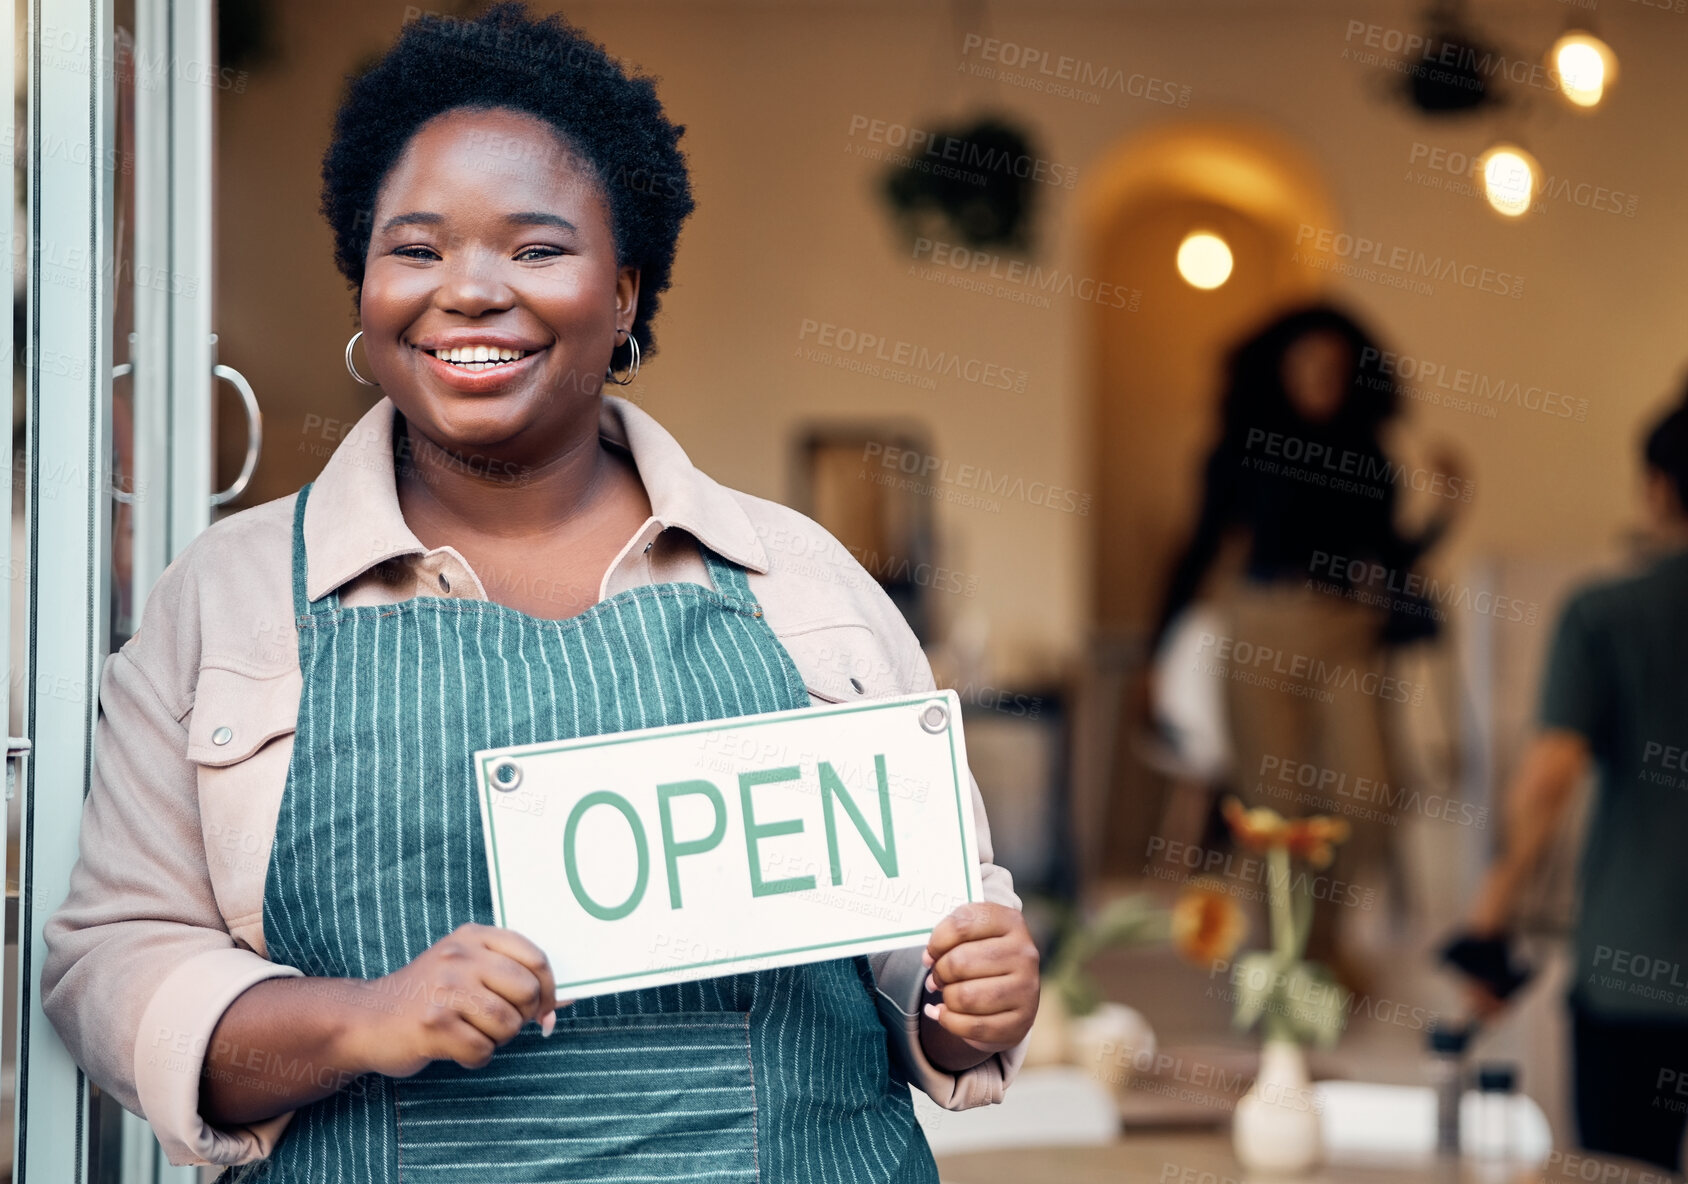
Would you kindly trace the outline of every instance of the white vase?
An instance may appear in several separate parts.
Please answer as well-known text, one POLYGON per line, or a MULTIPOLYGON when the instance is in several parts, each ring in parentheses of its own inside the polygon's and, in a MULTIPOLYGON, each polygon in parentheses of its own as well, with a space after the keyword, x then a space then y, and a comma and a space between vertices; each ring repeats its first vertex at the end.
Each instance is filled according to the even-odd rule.
POLYGON ((1296 1176, 1309 1172, 1322 1159, 1320 1116, 1316 1105, 1302 1048, 1289 1040, 1269 1040, 1263 1045, 1259 1071, 1253 1086, 1236 1104, 1233 1123, 1233 1141, 1236 1158, 1246 1168, 1261 1175, 1296 1176))
POLYGON ((1135 1068, 1152 1066, 1156 1049, 1155 1035, 1145 1017, 1135 1009, 1118 1003, 1104 1002, 1088 1015, 1068 1017, 1066 1024, 1069 1060, 1117 1095, 1128 1088, 1135 1068))
POLYGON ((1024 1067, 1041 1067, 1065 1064, 1070 1062, 1068 1028, 1069 1016, 1060 991, 1046 980, 1041 988, 1039 1008, 1031 1030, 1024 1067))

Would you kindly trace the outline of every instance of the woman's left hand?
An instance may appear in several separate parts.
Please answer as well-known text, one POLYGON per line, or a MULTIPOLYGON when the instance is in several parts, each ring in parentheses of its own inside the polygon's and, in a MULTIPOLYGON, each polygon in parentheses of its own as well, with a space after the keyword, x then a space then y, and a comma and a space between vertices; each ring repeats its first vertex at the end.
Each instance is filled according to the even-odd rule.
POLYGON ((922 1044, 931 1060, 952 1072, 968 1068, 992 1054, 1012 1048, 1027 1036, 1037 1012, 1039 995, 1039 953, 1019 910, 995 903, 971 903, 957 908, 935 928, 923 958, 929 969, 927 990, 941 992, 942 1002, 926 1004, 922 1026, 922 1044), (953 1048, 957 1042, 973 1052, 953 1048))
POLYGON ((1450 523, 1462 513, 1474 496, 1475 487, 1465 455, 1458 447, 1447 441, 1439 441, 1431 445, 1427 455, 1428 464, 1432 471, 1444 478, 1445 500, 1438 504, 1438 517, 1450 523))

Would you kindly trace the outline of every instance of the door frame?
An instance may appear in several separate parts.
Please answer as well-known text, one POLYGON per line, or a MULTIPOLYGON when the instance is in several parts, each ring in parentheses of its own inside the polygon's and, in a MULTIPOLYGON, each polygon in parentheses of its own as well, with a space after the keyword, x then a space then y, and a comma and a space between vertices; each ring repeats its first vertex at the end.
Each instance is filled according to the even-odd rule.
MULTIPOLYGON (((135 0, 135 257, 119 274, 113 260, 117 154, 114 0, 0 0, 0 16, 15 21, 18 5, 28 5, 26 126, 16 129, 10 102, 3 118, 29 160, 27 252, 9 251, 1 264, 10 280, 14 258, 24 266, 28 311, 24 342, 6 342, 26 357, 24 462, 8 492, 25 496, 27 556, 20 565, 10 553, 10 530, 0 540, 7 573, 22 571, 25 653, 8 656, 21 672, 0 695, 21 687, 24 737, 37 759, 25 761, 10 741, 8 773, 15 771, 21 824, 17 864, 6 869, 18 892, 12 965, 18 1008, 15 1036, 14 1180, 64 1184, 152 1184, 199 1179, 196 1168, 170 1168, 145 1122, 123 1114, 117 1163, 92 1176, 100 1119, 85 1078, 42 1011, 39 982, 46 951, 42 927, 65 897, 76 856, 82 804, 91 786, 100 679, 112 644, 112 516, 114 495, 129 501, 135 527, 130 603, 139 606, 168 563, 209 521, 213 458, 212 218, 214 10, 209 0, 135 0), (135 332, 125 362, 135 398, 133 469, 125 483, 112 470, 113 309, 118 283, 133 288, 135 332)), ((0 611, 8 622, 12 584, 0 585, 0 611)), ((12 174, 7 170, 0 187, 11 210, 12 174)), ((10 456, 11 419, 0 432, 10 456)), ((9 57, 0 75, 16 84, 9 57)))

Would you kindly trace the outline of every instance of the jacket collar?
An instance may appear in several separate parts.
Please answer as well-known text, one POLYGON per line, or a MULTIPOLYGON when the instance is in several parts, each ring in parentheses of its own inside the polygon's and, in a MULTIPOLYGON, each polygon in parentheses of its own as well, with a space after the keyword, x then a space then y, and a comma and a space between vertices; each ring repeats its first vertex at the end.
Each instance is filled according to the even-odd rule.
MULTIPOLYGON (((388 559, 427 552, 404 520, 397 499, 393 452, 398 411, 385 396, 349 430, 313 484, 305 512, 304 533, 308 559, 307 594, 313 602, 388 559)), ((729 561, 762 574, 769 570, 768 558, 753 524, 734 495, 694 466, 678 442, 647 413, 622 397, 602 396, 599 436, 630 451, 651 504, 653 517, 665 528, 682 528, 729 561)))

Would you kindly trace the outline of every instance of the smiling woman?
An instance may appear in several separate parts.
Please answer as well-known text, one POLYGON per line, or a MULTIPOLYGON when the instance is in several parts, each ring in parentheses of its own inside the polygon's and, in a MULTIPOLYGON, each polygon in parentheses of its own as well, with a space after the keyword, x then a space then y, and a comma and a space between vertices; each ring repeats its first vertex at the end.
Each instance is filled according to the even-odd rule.
MULTIPOLYGON (((403 420, 402 439, 412 461, 398 469, 398 498, 407 521, 424 544, 460 540, 464 523, 474 523, 474 541, 460 544, 472 567, 507 568, 537 559, 569 586, 594 585, 627 538, 650 516, 650 506, 630 456, 597 445, 599 399, 614 352, 640 329, 649 340, 649 317, 637 325, 643 269, 621 261, 612 225, 612 204, 591 163, 570 148, 561 131, 541 117, 509 108, 456 108, 431 117, 418 127, 377 192, 365 266, 355 275, 370 371, 403 420), (510 472, 524 474, 524 491, 496 490, 449 458, 493 456, 510 472), (525 165, 514 173, 500 166, 512 153, 525 165)), ((560 605, 518 604, 541 615, 574 615, 591 602, 580 596, 560 605)), ((332 153, 325 207, 334 209, 332 153)))
MULTIPOLYGON (((651 325, 691 200, 678 136, 647 79, 627 77, 606 52, 567 24, 503 3, 471 23, 423 17, 347 92, 324 163, 324 210, 357 305, 368 376, 382 396, 303 490, 224 519, 190 544, 153 589, 138 632, 107 664, 79 857, 68 899, 46 927, 45 1010, 91 1078, 151 1123, 174 1163, 265 1163, 270 1182, 419 1180, 840 1179, 935 1182, 936 1168, 912 1110, 910 1082, 954 1110, 999 1100, 1021 1063, 1038 996, 1037 959, 1007 873, 995 866, 977 784, 971 785, 984 899, 954 910, 920 947, 563 1001, 547 956, 522 934, 495 925, 471 758, 484 749, 715 720, 932 689, 926 658, 889 599, 833 538, 792 510, 716 485, 649 416, 603 389, 654 351, 651 325), (254 652, 251 638, 279 622, 297 644, 254 652), (763 539, 797 541, 772 555, 763 539)), ((772 845, 793 829, 789 819, 758 831, 772 845)))

